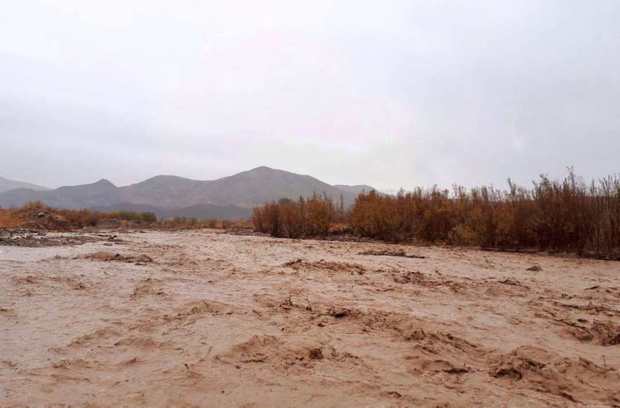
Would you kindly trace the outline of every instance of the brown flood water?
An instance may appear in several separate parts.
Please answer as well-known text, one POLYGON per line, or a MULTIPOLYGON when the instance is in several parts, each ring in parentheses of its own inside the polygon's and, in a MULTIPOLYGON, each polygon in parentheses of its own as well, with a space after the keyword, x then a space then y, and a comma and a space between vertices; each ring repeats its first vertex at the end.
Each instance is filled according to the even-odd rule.
POLYGON ((557 406, 620 407, 620 263, 469 250, 342 242, 284 240, 203 232, 157 232, 121 234, 116 240, 93 240, 80 245, 32 248, 0 246, 0 406, 151 407, 538 407, 557 406), (400 249, 425 259, 364 255, 359 252, 400 249), (537 264, 542 270, 526 270, 537 264))

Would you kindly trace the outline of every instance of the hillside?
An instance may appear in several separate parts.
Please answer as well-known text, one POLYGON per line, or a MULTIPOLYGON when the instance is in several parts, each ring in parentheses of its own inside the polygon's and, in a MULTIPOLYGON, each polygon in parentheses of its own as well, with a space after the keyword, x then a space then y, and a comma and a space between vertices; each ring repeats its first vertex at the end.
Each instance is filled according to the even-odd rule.
POLYGON ((31 190, 40 191, 48 190, 48 188, 41 186, 25 182, 13 180, 1 177, 0 178, 0 193, 16 189, 27 189, 31 190))
POLYGON ((258 168, 214 181, 206 185, 205 192, 212 203, 220 204, 232 203, 244 207, 252 207, 273 200, 284 198, 296 199, 301 196, 309 197, 315 194, 324 194, 335 200, 339 200, 342 194, 345 204, 351 204, 357 194, 349 192, 328 184, 308 175, 301 175, 281 170, 272 169, 267 167, 258 167, 258 168))
POLYGON ((371 186, 333 186, 308 175, 302 175, 263 166, 231 176, 213 180, 196 180, 170 175, 159 175, 131 185, 119 187, 104 179, 92 184, 62 187, 48 191, 38 191, 22 188, 0 193, 0 207, 18 207, 30 201, 41 201, 50 206, 60 208, 88 208, 102 210, 150 211, 161 217, 172 217, 181 216, 203 218, 243 218, 249 216, 252 208, 263 203, 284 198, 296 199, 301 196, 309 197, 315 194, 324 195, 336 201, 343 199, 346 206, 351 205, 359 192, 365 189, 370 190, 371 186))
POLYGON ((205 186, 210 182, 194 180, 170 175, 159 175, 138 183, 118 188, 122 202, 136 204, 155 205, 164 208, 171 208, 186 207, 198 204, 207 203, 208 199, 202 194, 205 186))

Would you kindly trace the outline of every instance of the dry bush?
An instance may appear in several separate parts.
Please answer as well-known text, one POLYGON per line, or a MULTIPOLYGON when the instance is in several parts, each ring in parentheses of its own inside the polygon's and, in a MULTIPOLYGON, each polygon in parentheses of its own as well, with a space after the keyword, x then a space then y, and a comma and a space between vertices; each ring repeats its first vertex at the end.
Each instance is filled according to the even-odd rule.
POLYGON ((331 201, 317 196, 307 200, 273 202, 255 209, 252 221, 256 231, 282 237, 325 236, 331 231, 349 230, 358 236, 394 242, 413 241, 459 245, 467 245, 506 250, 544 250, 554 252, 567 252, 607 259, 620 259, 620 176, 610 176, 587 185, 571 171, 563 180, 551 180, 543 175, 530 189, 517 186, 509 180, 507 191, 489 187, 480 187, 471 189, 455 186, 451 191, 434 188, 427 190, 419 188, 409 192, 400 191, 395 197, 373 191, 359 195, 349 214, 335 209, 331 201), (337 229, 329 226, 337 223, 341 226, 337 229), (348 224, 349 228, 343 228, 341 224, 348 224))
POLYGON ((17 228, 24 224, 24 220, 18 217, 13 211, 5 209, 0 209, 0 228, 17 228))
POLYGON ((503 249, 532 249, 568 252, 605 258, 618 258, 620 254, 620 177, 608 177, 588 186, 577 178, 571 170, 563 180, 553 181, 543 175, 531 190, 516 186, 509 179, 509 190, 501 191, 488 186, 467 190, 461 187, 455 187, 452 193, 434 188, 428 191, 419 189, 409 193, 400 192, 397 196, 382 195, 375 192, 360 194, 351 212, 351 226, 358 235, 391 241, 416 240, 503 249))
POLYGON ((285 199, 263 205, 254 209, 252 221, 255 231, 273 235, 271 236, 294 238, 316 236, 327 236, 333 223, 339 221, 343 218, 330 199, 315 195, 311 198, 305 199, 301 197, 296 201, 285 199))

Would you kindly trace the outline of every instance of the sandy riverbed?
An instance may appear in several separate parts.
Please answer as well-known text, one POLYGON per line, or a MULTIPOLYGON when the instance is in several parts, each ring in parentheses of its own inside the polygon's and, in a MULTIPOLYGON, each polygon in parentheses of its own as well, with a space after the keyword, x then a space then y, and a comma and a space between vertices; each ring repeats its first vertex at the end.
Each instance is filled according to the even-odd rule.
POLYGON ((399 247, 424 259, 358 254, 365 251, 398 248, 381 244, 286 240, 205 232, 157 232, 122 234, 115 240, 100 240, 79 245, 32 248, 0 246, 0 406, 62 406, 117 407, 121 406, 240 407, 453 407, 620 406, 620 263, 542 256, 424 247, 399 247), (542 270, 526 270, 536 264, 542 270))

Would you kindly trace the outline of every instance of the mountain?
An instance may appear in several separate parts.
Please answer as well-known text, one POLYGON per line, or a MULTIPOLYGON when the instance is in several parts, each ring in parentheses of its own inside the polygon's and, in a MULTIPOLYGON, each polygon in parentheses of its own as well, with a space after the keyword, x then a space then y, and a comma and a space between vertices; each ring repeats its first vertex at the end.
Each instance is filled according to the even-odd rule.
POLYGON ((244 207, 254 207, 263 203, 281 198, 297 199, 301 196, 310 197, 314 194, 326 195, 335 200, 339 200, 342 194, 344 200, 347 205, 353 202, 355 195, 337 188, 308 175, 301 175, 281 170, 272 169, 265 166, 213 181, 206 185, 205 192, 212 203, 220 204, 232 203, 244 207))
POLYGON ((186 207, 209 202, 202 192, 209 181, 201 181, 184 178, 176 176, 164 175, 160 175, 135 184, 120 188, 121 200, 126 203, 155 205, 166 208, 186 207))
POLYGON ((41 191, 48 190, 48 188, 29 183, 13 180, 7 179, 0 176, 0 193, 16 189, 28 189, 37 191, 41 191))
POLYGON ((266 202, 285 198, 296 199, 301 196, 310 197, 314 194, 324 195, 336 201, 342 199, 345 205, 351 205, 359 192, 363 190, 372 190, 371 186, 332 186, 308 175, 302 175, 263 166, 231 176, 213 180, 195 180, 169 175, 160 175, 135 184, 119 187, 104 179, 92 184, 64 187, 48 191, 35 191, 31 189, 18 189, 0 193, 0 207, 13 207, 20 206, 30 201, 41 201, 52 207, 65 208, 86 208, 102 210, 150 211, 163 218, 180 216, 202 218, 245 218, 251 213, 251 209, 266 202))
POLYGON ((36 191, 28 189, 17 189, 8 191, 0 194, 0 206, 5 207, 15 207, 20 206, 30 201, 41 201, 52 207, 73 209, 88 208, 95 206, 105 206, 120 202, 120 196, 117 187, 107 180, 103 179, 95 183, 85 185, 61 187, 55 190, 43 191, 36 191))
POLYGON ((297 174, 281 170, 273 169, 263 166, 231 176, 211 181, 192 180, 175 176, 157 176, 139 183, 121 188, 122 201, 130 203, 151 204, 156 203, 162 207, 169 208, 188 207, 208 203, 221 206, 233 205, 251 208, 269 201, 285 198, 296 199, 301 196, 310 198, 314 193, 324 194, 335 200, 339 200, 342 194, 346 204, 351 204, 358 193, 348 189, 353 187, 340 188, 330 185, 310 176, 297 174))

